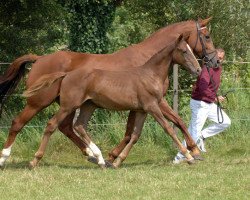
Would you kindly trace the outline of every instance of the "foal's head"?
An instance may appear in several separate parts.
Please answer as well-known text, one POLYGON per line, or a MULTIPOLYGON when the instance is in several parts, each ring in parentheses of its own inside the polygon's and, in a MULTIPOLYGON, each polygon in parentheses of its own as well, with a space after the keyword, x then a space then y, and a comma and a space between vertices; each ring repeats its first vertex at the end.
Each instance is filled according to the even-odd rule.
POLYGON ((201 72, 201 68, 189 45, 187 43, 183 38, 184 37, 180 36, 177 41, 177 45, 173 53, 173 62, 183 66, 184 67, 193 74, 195 75, 199 75, 201 72))

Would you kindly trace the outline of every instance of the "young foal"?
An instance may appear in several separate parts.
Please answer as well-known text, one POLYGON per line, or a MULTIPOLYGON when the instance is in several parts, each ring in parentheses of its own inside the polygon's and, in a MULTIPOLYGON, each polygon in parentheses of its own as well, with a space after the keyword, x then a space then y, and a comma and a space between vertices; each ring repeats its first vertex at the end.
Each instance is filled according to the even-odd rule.
MULTIPOLYGON (((99 107, 115 110, 134 110, 144 119, 147 113, 151 114, 155 119, 172 138, 182 153, 186 156, 189 163, 193 163, 194 159, 172 131, 163 115, 159 105, 163 102, 164 83, 168 75, 169 67, 172 61, 173 54, 174 50, 181 54, 185 61, 184 66, 192 70, 193 73, 199 73, 200 67, 190 48, 180 35, 177 39, 173 37, 173 43, 164 48, 156 54, 145 64, 136 68, 129 68, 125 71, 110 71, 98 69, 87 70, 83 68, 77 69, 67 74, 63 72, 55 73, 51 75, 41 77, 38 81, 25 92, 26 97, 34 95, 41 89, 53 84, 56 80, 63 79, 61 84, 60 93, 60 109, 48 123, 43 136, 41 144, 35 155, 34 160, 30 163, 32 167, 36 166, 43 155, 48 142, 51 135, 64 119, 73 111, 77 108, 82 107, 86 101, 91 101, 99 107)), ((100 151, 90 140, 81 122, 84 113, 81 108, 80 114, 74 126, 75 130, 83 139, 87 146, 94 152, 100 166, 105 168, 105 163, 100 151)))

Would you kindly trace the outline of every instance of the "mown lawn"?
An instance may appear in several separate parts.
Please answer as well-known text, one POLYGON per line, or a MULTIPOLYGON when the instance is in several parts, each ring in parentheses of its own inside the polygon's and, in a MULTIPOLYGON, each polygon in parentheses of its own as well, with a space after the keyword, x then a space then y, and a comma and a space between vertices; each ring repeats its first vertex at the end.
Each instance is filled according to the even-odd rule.
MULTIPOLYGON (((240 133, 239 138, 223 135, 212 138, 206 142, 208 153, 204 154, 205 161, 201 161, 194 165, 183 164, 176 166, 171 163, 173 157, 175 152, 171 151, 166 151, 166 148, 143 141, 136 145, 129 157, 124 163, 120 169, 112 170, 111 169, 103 170, 92 164, 87 162, 77 149, 67 140, 58 134, 53 137, 49 147, 39 167, 31 171, 27 167, 28 161, 32 159, 35 149, 29 152, 28 144, 22 146, 21 142, 16 144, 13 149, 13 153, 4 170, 0 172, 0 199, 5 200, 20 199, 24 200, 33 199, 88 199, 92 200, 107 199, 117 200, 124 199, 182 199, 200 199, 204 200, 219 199, 226 199, 239 200, 250 199, 250 157, 249 155, 250 137, 249 133, 240 133), (60 144, 54 144, 58 139, 60 144)), ((111 147, 103 146, 102 149, 105 156, 111 147)))

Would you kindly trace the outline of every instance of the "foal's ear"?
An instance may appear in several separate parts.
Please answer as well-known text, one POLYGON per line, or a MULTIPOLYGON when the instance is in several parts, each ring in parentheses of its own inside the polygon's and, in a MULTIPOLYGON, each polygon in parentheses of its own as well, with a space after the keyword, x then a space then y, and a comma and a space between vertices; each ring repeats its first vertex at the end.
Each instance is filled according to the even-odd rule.
POLYGON ((182 41, 184 37, 183 34, 180 34, 177 39, 176 41, 176 45, 177 44, 181 43, 179 42, 182 41))
POLYGON ((198 19, 198 21, 201 27, 202 27, 206 26, 211 20, 213 18, 211 17, 208 18, 203 20, 202 19, 198 19))

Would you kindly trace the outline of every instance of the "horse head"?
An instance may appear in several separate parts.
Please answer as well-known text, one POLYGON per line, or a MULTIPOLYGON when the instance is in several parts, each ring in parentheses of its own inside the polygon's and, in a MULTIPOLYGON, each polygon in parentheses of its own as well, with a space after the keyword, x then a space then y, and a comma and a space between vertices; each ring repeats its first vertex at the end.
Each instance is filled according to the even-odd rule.
POLYGON ((191 28, 192 26, 190 33, 189 32, 187 41, 190 46, 198 57, 203 60, 204 64, 205 64, 209 67, 217 68, 219 65, 219 60, 217 56, 215 47, 214 47, 212 39, 210 35, 210 33, 207 27, 207 25, 212 18, 211 16, 210 18, 204 19, 205 20, 200 19, 197 21, 189 21, 192 23, 191 28))
POLYGON ((201 68, 199 64, 194 55, 192 50, 186 41, 184 40, 182 35, 181 34, 177 40, 177 45, 173 53, 173 59, 174 63, 176 63, 182 66, 193 74, 196 75, 200 75, 201 71, 201 68))

